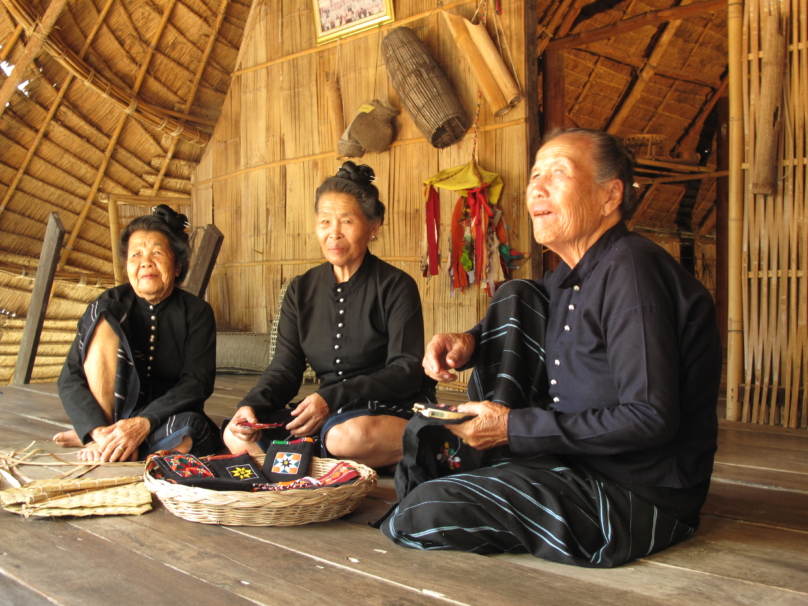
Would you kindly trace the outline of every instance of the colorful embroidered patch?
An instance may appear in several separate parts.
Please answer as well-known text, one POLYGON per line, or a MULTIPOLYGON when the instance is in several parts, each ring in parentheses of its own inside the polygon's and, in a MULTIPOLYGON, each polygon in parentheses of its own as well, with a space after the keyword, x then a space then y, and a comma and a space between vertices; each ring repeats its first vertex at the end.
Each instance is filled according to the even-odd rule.
POLYGON ((445 442, 437 456, 437 460, 445 464, 449 470, 454 470, 460 468, 461 464, 461 460, 459 456, 457 456, 458 449, 451 448, 448 442, 445 442))
POLYGON ((183 478, 207 477, 211 478, 215 476, 206 466, 193 455, 185 454, 174 454, 163 458, 168 467, 178 475, 183 478))
POLYGON ((278 452, 275 457, 271 471, 272 473, 293 474, 291 475, 297 474, 300 465, 302 454, 292 453, 278 452))
POLYGON ((235 465, 225 468, 231 478, 239 480, 248 480, 255 479, 259 476, 251 465, 235 465))

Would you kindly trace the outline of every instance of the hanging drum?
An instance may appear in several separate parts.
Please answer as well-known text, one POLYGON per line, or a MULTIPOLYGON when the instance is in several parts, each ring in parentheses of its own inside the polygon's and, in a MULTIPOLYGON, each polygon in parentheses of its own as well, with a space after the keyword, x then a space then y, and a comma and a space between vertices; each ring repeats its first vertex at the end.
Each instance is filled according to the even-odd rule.
POLYGON ((425 45, 410 28, 400 27, 391 31, 383 40, 382 47, 389 76, 394 87, 403 105, 427 140, 436 148, 445 148, 461 140, 469 126, 468 118, 449 80, 429 52, 425 45))

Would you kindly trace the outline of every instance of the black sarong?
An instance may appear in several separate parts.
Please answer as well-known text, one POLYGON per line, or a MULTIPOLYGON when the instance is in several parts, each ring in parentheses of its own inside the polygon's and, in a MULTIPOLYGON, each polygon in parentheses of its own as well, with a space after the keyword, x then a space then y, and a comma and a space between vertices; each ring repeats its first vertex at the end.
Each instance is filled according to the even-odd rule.
MULTIPOLYGON (((404 431, 405 453, 395 479, 400 502, 380 526, 384 534, 400 545, 418 549, 451 549, 479 553, 529 553, 546 560, 588 567, 612 567, 661 550, 687 536, 694 528, 646 501, 627 488, 573 458, 550 455, 516 456, 506 447, 476 453, 462 452, 458 439, 444 427, 435 427, 414 418, 404 431), (442 440, 459 454, 453 462, 441 450, 442 440)), ((468 389, 470 401, 490 400, 513 408, 546 405, 548 399, 543 347, 546 323, 546 296, 535 282, 515 279, 498 290, 484 319, 476 363, 468 389)))

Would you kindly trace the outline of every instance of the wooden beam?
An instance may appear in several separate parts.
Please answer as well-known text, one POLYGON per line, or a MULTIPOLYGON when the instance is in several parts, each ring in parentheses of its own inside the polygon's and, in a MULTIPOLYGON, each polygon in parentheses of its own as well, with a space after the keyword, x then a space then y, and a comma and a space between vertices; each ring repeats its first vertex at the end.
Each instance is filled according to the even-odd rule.
POLYGON ((125 280, 123 271, 122 262, 119 254, 120 224, 117 200, 114 196, 110 196, 108 202, 110 245, 112 255, 113 271, 116 285, 123 284, 125 280))
MULTIPOLYGON (((647 62, 640 70, 637 76, 609 124, 607 132, 614 135, 618 132, 626 118, 630 115, 635 105, 642 95, 645 87, 655 73, 656 67, 663 59, 668 47, 682 21, 676 20, 668 23, 655 45, 647 62)), ((683 5, 690 4, 692 0, 682 0, 683 5)), ((722 6, 726 0, 722 0, 722 6)))
POLYGON ((52 0, 41 20, 32 33, 27 44, 12 73, 7 78, 0 89, 0 117, 2 117, 7 105, 18 86, 24 79, 36 56, 42 48, 47 37, 67 3, 67 0, 52 0))
POLYGON ((21 385, 29 383, 31 378, 42 328, 45 318, 50 294, 65 230, 57 214, 51 213, 46 231, 27 315, 12 382, 13 385, 21 385))
POLYGON ((698 3, 684 4, 676 7, 647 12, 618 22, 607 26, 559 38, 549 43, 547 47, 557 50, 577 47, 593 42, 616 36, 641 27, 654 26, 662 23, 680 20, 702 14, 709 14, 725 8, 728 0, 706 0, 698 3))
POLYGON ((703 106, 699 114, 687 131, 677 144, 676 147, 679 152, 688 150, 692 146, 696 145, 704 123, 720 98, 725 94, 728 84, 728 77, 722 79, 720 85, 703 106))
MULTIPOLYGON (((218 36, 219 30, 224 19, 229 0, 222 0, 215 22, 211 29, 209 37, 190 90, 185 103, 181 111, 186 114, 189 112, 203 76, 204 70, 207 65, 214 45, 218 36)), ((152 195, 156 195, 159 191, 164 175, 175 152, 179 140, 175 136, 172 140, 170 147, 165 156, 152 189, 152 195)))
MULTIPOLYGON (((60 270, 65 266, 84 221, 95 198, 118 140, 128 117, 129 113, 122 113, 119 119, 112 136, 104 153, 104 158, 99 168, 89 194, 86 199, 63 252, 59 265, 60 270)), ((171 0, 164 12, 160 23, 151 40, 146 54, 143 59, 134 84, 132 88, 132 94, 136 96, 139 91, 154 53, 154 51, 167 24, 177 0, 171 0)))
POLYGON ((694 164, 687 164, 655 160, 651 160, 646 158, 637 158, 635 161, 638 166, 647 166, 667 169, 678 172, 689 173, 710 173, 714 171, 711 168, 694 164))
POLYGON ((224 239, 222 232, 214 224, 208 224, 205 228, 201 242, 192 262, 187 276, 181 288, 201 298, 204 296, 208 284, 224 239))
POLYGON ((635 179, 638 184, 655 184, 679 182, 698 180, 717 177, 728 176, 729 172, 727 171, 716 171, 716 172, 693 174, 680 175, 668 177, 655 178, 639 177, 635 179))
MULTIPOLYGON (((539 60, 538 41, 535 35, 535 28, 538 18, 537 0, 526 0, 523 4, 523 15, 525 48, 524 59, 524 83, 526 118, 526 133, 527 159, 526 174, 530 174, 535 156, 541 143, 541 118, 539 110, 539 87, 538 83, 539 67, 539 60)), ((542 278, 544 271, 541 245, 536 242, 532 235, 532 229, 530 229, 530 278, 537 280, 542 278)), ((530 217, 527 225, 532 228, 530 217)))
POLYGON ((177 205, 191 205, 191 197, 157 196, 123 195, 121 194, 109 194, 108 198, 105 196, 98 197, 101 202, 107 202, 109 198, 113 198, 118 202, 130 205, 137 206, 152 207, 160 204, 177 205))

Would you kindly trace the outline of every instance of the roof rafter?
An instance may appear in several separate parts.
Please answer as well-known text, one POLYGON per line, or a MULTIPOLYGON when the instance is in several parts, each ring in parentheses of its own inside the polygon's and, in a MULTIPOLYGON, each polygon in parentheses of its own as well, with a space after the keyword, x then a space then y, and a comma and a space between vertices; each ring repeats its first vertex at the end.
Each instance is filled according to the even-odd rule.
POLYGON ((576 47, 608 38, 642 27, 658 25, 667 22, 675 21, 701 14, 710 13, 727 7, 727 0, 705 0, 701 2, 693 3, 684 0, 679 6, 670 8, 651 11, 599 28, 555 39, 546 46, 555 50, 559 50, 576 47))
POLYGON ((18 24, 10 36, 8 41, 3 46, 0 50, 0 61, 5 61, 8 56, 11 52, 13 48, 20 36, 23 31, 23 26, 18 24))

